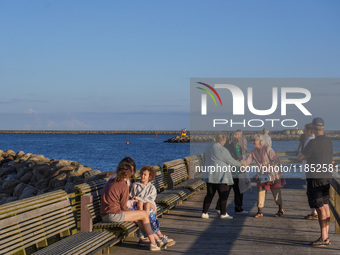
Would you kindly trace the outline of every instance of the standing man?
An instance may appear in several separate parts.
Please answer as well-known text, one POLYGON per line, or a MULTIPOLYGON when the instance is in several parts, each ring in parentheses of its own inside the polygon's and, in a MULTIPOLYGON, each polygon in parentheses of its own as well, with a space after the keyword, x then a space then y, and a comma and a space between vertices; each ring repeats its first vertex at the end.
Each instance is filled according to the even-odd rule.
POLYGON ((329 246, 331 243, 328 236, 329 230, 330 215, 329 200, 330 179, 332 175, 331 170, 332 166, 333 148, 332 140, 328 137, 324 135, 324 120, 319 117, 312 120, 312 122, 314 129, 315 139, 310 140, 306 146, 298 156, 299 161, 300 160, 306 159, 307 161, 305 168, 307 184, 307 191, 308 201, 311 208, 316 208, 321 232, 321 237, 315 241, 311 243, 312 246, 319 247, 329 246), (320 165, 324 172, 316 172, 320 165))
MULTIPOLYGON (((245 214, 249 212, 244 210, 243 209, 243 195, 240 191, 239 184, 239 179, 238 177, 240 173, 240 167, 237 167, 235 171, 232 174, 234 183, 233 185, 235 209, 235 213, 243 213, 245 214)), ((235 132, 232 137, 232 139, 231 143, 226 146, 225 144, 225 146, 228 150, 233 158, 236 160, 241 160, 244 158, 242 157, 243 153, 241 147, 239 143, 241 137, 241 133, 239 132, 235 132)))
MULTIPOLYGON (((305 134, 307 138, 303 146, 304 148, 308 144, 310 140, 315 138, 314 131, 314 126, 312 123, 308 123, 307 125, 306 123, 304 130, 304 134, 305 134)), ((318 215, 316 210, 315 208, 311 208, 311 213, 304 217, 306 219, 313 219, 317 220, 318 219, 318 215)), ((301 164, 301 168, 304 173, 305 171, 305 164, 307 163, 306 160, 303 160, 301 164)))
POLYGON ((229 193, 230 185, 233 185, 233 180, 232 175, 230 170, 232 166, 239 167, 241 166, 240 162, 232 158, 232 157, 227 149, 223 147, 226 142, 226 135, 222 133, 218 133, 216 137, 216 143, 215 143, 207 148, 204 154, 205 172, 203 172, 203 179, 207 184, 207 194, 205 197, 203 204, 202 216, 201 217, 206 219, 209 218, 208 211, 216 191, 218 192, 219 196, 221 214, 220 219, 232 219, 234 218, 226 213, 226 206, 229 193))
POLYGON ((263 136, 267 146, 270 147, 272 147, 272 141, 270 136, 269 135, 269 130, 266 128, 264 128, 263 131, 263 136))
POLYGON ((247 154, 248 150, 247 149, 247 140, 243 135, 243 133, 241 129, 237 129, 239 130, 235 131, 240 133, 239 145, 240 144, 243 154, 247 154))

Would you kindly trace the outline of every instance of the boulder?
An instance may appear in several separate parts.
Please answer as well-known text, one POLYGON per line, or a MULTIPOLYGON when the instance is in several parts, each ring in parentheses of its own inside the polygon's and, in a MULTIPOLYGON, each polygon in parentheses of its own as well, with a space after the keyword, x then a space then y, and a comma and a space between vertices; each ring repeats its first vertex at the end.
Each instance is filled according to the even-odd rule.
POLYGON ((16 154, 16 158, 20 158, 24 156, 25 155, 24 151, 18 151, 16 154))
POLYGON ((28 153, 20 157, 20 161, 26 162, 25 161, 29 160, 29 158, 33 155, 30 153, 28 153))
POLYGON ((14 167, 16 167, 16 171, 18 179, 19 179, 23 176, 24 176, 27 171, 27 165, 24 163, 20 163, 22 164, 18 164, 14 167))
POLYGON ((8 203, 18 200, 18 198, 16 197, 8 197, 4 202, 4 203, 8 203))
POLYGON ((16 187, 19 183, 19 181, 15 180, 9 180, 11 181, 7 181, 3 183, 2 188, 4 192, 10 196, 12 196, 14 191, 16 187))
POLYGON ((32 180, 32 178, 34 175, 32 171, 29 171, 25 173, 24 176, 20 178, 20 182, 27 184, 32 180))
POLYGON ((90 167, 85 167, 81 165, 79 167, 78 166, 76 170, 75 168, 75 171, 79 177, 80 176, 82 175, 86 172, 92 170, 90 167))
POLYGON ((37 190, 32 187, 28 186, 26 187, 25 187, 20 197, 18 198, 21 199, 22 199, 34 196, 37 194, 37 190))
POLYGON ((76 185, 71 182, 67 182, 69 183, 66 183, 65 188, 65 192, 70 193, 74 192, 77 190, 73 187, 76 185))
POLYGON ((7 150, 5 153, 5 157, 13 156, 12 157, 12 158, 16 157, 16 153, 12 150, 7 150))
POLYGON ((49 183, 50 183, 50 179, 41 179, 43 180, 39 180, 35 185, 35 189, 36 188, 40 190, 44 190, 48 189, 49 183))
POLYGON ((66 171, 71 171, 75 169, 75 167, 71 165, 68 165, 64 166, 57 170, 61 172, 66 171))
POLYGON ((65 166, 70 165, 70 162, 66 160, 59 160, 51 162, 51 164, 55 169, 59 169, 65 166))
POLYGON ((53 178, 49 183, 49 189, 54 190, 54 189, 63 187, 66 183, 67 181, 66 176, 67 178, 67 174, 65 173, 63 173, 53 178))
POLYGON ((76 167, 80 167, 81 165, 79 162, 73 161, 72 160, 71 165, 76 167))
POLYGON ((22 183, 21 183, 17 185, 14 190, 13 195, 13 196, 18 197, 20 197, 23 191, 27 186, 26 184, 22 183))
POLYGON ((89 170, 91 171, 87 171, 82 175, 84 179, 87 179, 98 174, 101 174, 101 171, 97 170, 89 170))
POLYGON ((104 172, 100 174, 98 174, 89 178, 85 180, 86 183, 90 183, 89 182, 101 179, 105 179, 107 180, 113 175, 114 171, 110 171, 108 172, 104 172))

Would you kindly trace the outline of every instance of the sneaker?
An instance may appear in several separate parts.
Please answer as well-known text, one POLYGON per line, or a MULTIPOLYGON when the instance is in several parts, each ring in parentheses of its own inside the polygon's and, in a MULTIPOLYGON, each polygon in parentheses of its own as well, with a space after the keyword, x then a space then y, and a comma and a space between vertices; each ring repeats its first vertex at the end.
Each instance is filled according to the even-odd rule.
POLYGON ((161 248, 166 246, 166 241, 164 240, 163 242, 163 239, 160 239, 155 242, 157 242, 157 246, 159 246, 161 248))
POLYGON ((317 220, 318 219, 318 215, 316 214, 309 214, 303 218, 311 220, 316 219, 317 220))
POLYGON ((149 238, 140 238, 138 244, 139 242, 139 246, 148 247, 150 246, 150 242, 149 238))
POLYGON ((250 212, 243 210, 239 211, 236 211, 236 214, 247 214, 250 212))
POLYGON ((220 210, 216 210, 217 214, 221 214, 221 211, 220 210))
POLYGON ((161 246, 160 248, 157 244, 153 245, 155 244, 150 244, 149 249, 151 251, 160 251, 166 249, 166 247, 161 248, 161 246))
POLYGON ((233 219, 233 217, 229 215, 228 214, 227 212, 225 215, 221 215, 220 218, 223 219, 233 219))
POLYGON ((162 236, 161 241, 165 244, 167 245, 165 246, 170 246, 168 247, 175 245, 176 243, 174 240, 165 235, 163 235, 163 238, 162 236))
POLYGON ((206 219, 210 218, 209 217, 208 213, 202 213, 201 218, 206 219))

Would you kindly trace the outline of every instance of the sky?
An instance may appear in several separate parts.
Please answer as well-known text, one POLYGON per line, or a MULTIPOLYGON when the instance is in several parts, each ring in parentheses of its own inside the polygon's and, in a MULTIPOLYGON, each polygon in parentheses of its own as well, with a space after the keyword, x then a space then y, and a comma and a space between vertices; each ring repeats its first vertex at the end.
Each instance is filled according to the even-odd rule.
MULTIPOLYGON (((178 130, 190 127, 190 78, 339 78, 340 62, 339 40, 340 36, 340 2, 336 0, 321 1, 303 0, 270 1, 266 0, 212 1, 191 0, 99 1, 75 0, 42 1, 0 0, 0 130, 178 130)), ((329 129, 339 129, 333 119, 339 119, 339 114, 325 110, 318 113, 327 121, 332 120, 329 129)), ((339 95, 339 86, 335 90, 317 92, 339 95)), ((339 107, 338 101, 329 106, 339 107)))

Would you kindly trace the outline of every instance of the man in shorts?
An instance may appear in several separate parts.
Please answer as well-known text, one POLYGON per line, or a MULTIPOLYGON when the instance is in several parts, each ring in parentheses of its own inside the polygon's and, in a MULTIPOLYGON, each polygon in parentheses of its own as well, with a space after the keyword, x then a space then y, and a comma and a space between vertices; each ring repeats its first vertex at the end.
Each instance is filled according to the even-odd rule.
POLYGON ((310 140, 308 144, 303 149, 301 153, 299 153, 298 158, 300 160, 306 159, 307 163, 305 166, 307 185, 307 191, 308 201, 311 208, 316 208, 318 215, 318 219, 321 231, 321 237, 310 244, 313 246, 318 247, 328 246, 331 244, 328 236, 330 216, 329 197, 330 179, 332 175, 332 167, 333 147, 332 140, 328 137, 324 135, 324 120, 320 117, 313 119, 312 123, 314 128, 315 139, 310 140))

